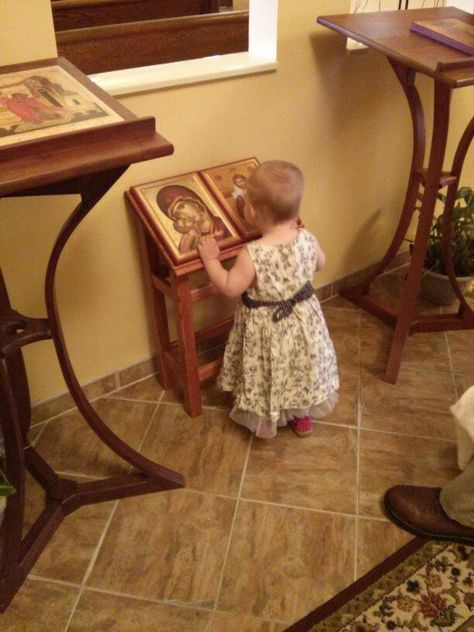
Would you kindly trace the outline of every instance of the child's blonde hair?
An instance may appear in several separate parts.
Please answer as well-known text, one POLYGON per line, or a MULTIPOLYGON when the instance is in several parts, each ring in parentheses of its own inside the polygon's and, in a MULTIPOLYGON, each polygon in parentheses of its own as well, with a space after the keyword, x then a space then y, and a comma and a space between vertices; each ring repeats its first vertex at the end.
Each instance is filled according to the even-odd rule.
POLYGON ((282 222, 297 217, 304 187, 304 179, 301 170, 295 165, 289 162, 278 160, 273 160, 260 163, 249 177, 247 191, 248 198, 253 207, 259 212, 276 222, 282 222))

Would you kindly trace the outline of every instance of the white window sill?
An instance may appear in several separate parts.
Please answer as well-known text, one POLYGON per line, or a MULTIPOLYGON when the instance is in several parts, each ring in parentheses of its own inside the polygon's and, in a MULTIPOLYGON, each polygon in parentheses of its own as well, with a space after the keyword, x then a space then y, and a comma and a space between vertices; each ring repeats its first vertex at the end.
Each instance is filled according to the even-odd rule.
POLYGON ((209 81, 229 77, 272 71, 276 70, 278 64, 276 58, 256 55, 249 52, 242 52, 171 63, 102 73, 88 76, 90 79, 111 95, 117 96, 167 88, 172 86, 209 81))
POLYGON ((214 80, 223 78, 277 70, 277 38, 278 0, 249 0, 249 48, 247 52, 214 56, 192 60, 90 75, 91 79, 111 95, 117 96, 167 88, 173 86, 214 80))

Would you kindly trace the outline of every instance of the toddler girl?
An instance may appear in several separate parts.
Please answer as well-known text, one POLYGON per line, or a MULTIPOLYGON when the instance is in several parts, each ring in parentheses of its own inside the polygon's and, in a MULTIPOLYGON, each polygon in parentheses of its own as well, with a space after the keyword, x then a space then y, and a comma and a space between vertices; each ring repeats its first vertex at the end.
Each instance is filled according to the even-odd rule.
POLYGON ((233 420, 247 427, 262 439, 276 436, 277 427, 289 424, 298 436, 304 437, 312 433, 313 419, 323 417, 330 413, 336 404, 339 385, 336 356, 317 297, 311 283, 315 271, 324 267, 325 256, 315 237, 304 228, 298 228, 297 221, 303 189, 303 175, 296 165, 282 161, 270 161, 259 164, 249 178, 247 192, 249 202, 244 208, 246 221, 261 232, 261 238, 247 244, 240 252, 232 269, 226 270, 219 261, 219 248, 213 237, 203 237, 197 247, 211 281, 227 296, 243 295, 236 311, 233 329, 230 333, 218 382, 220 389, 233 392, 234 406, 230 415, 233 420))

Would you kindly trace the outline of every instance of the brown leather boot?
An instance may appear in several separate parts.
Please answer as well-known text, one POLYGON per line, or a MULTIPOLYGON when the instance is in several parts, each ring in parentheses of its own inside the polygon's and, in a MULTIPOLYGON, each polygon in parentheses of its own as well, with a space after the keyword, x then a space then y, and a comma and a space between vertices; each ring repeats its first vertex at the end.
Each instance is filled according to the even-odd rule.
POLYGON ((394 486, 385 492, 383 503, 388 517, 397 525, 413 534, 435 540, 445 540, 474 546, 474 529, 465 526, 451 519, 444 511, 439 501, 440 488, 433 488, 410 486, 394 486))

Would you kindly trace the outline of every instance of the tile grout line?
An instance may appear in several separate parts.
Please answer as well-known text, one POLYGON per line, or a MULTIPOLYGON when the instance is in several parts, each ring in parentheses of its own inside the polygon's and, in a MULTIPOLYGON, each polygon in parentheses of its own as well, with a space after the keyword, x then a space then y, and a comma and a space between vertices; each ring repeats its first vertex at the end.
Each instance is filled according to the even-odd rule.
POLYGON ((27 575, 29 580, 40 582, 51 583, 69 587, 74 588, 80 589, 81 585, 80 584, 64 580, 53 578, 48 577, 44 577, 40 575, 35 575, 33 572, 27 575))
MULTIPOLYGON (((86 396, 89 403, 91 403, 104 398, 109 398, 112 394, 130 387, 157 375, 155 372, 151 374, 140 378, 132 382, 117 387, 112 390, 105 392, 90 398, 86 396)), ((42 424, 44 424, 61 416, 78 410, 78 407, 73 400, 71 408, 65 408, 65 409, 31 425, 30 430, 42 424)), ((32 411, 39 407, 45 403, 52 402, 59 398, 69 394, 69 391, 66 392, 32 406, 32 411)), ((152 401, 144 400, 143 403, 158 403, 161 399, 164 392, 160 394, 160 400, 154 400, 152 401)), ((90 384, 80 385, 83 390, 90 384)), ((142 400, 130 400, 139 402, 142 400)))
POLYGON ((254 436, 251 433, 250 438, 239 487, 233 516, 229 535, 223 561, 213 609, 205 632, 211 632, 213 625, 222 588, 227 561, 233 536, 239 506, 245 477, 247 469, 254 436))
POLYGON ((97 587, 88 586, 84 588, 86 591, 120 597, 142 602, 165 605, 179 609, 185 609, 210 613, 213 609, 197 605, 170 599, 171 600, 163 599, 158 599, 124 592, 109 590, 97 587))
MULTIPOLYGON (((79 592, 63 632, 68 631, 87 583, 97 560, 101 548, 113 518, 116 512, 120 499, 117 499, 105 524, 104 529, 90 561, 87 569, 84 575, 79 592)), ((155 406, 142 439, 137 449, 137 453, 141 449, 159 405, 159 402, 155 406)), ((129 466, 129 473, 133 470, 133 466, 129 466)))
POLYGON ((357 572, 358 568, 357 559, 359 540, 359 529, 360 491, 360 461, 362 414, 362 379, 361 375, 362 367, 361 355, 362 349, 361 340, 362 320, 362 316, 360 313, 359 326, 359 376, 357 392, 356 425, 357 430, 356 461, 356 492, 355 523, 354 546, 353 580, 355 581, 357 577, 357 572))
POLYGON ((356 514, 340 512, 310 507, 299 505, 295 505, 273 502, 275 501, 268 501, 261 499, 250 498, 244 497, 240 497, 239 500, 251 503, 283 508, 287 509, 291 509, 323 514, 325 515, 338 516, 350 518, 354 518, 356 514))
MULTIPOLYGON (((155 599, 150 597, 140 596, 129 593, 104 589, 99 587, 85 586, 84 590, 90 592, 125 598, 141 602, 164 605, 178 609, 197 611, 208 613, 212 613, 214 609, 175 600, 159 599, 155 599)), ((80 588, 80 584, 69 582, 62 580, 33 575, 29 575, 29 579, 38 582, 49 583, 74 588, 80 588)), ((251 618, 264 623, 268 623, 268 619, 251 615, 251 618)), ((271 620, 272 623, 276 623, 282 625, 287 625, 288 622, 275 620, 271 620)), ((226 615, 232 614, 225 611, 216 609, 216 613, 226 615)))
POLYGON ((450 367, 450 371, 453 388, 454 395, 456 400, 459 396, 457 388, 456 377, 451 349, 449 342, 448 332, 443 332, 444 334, 447 351, 449 365, 450 367))
POLYGON ((78 605, 86 586, 86 584, 91 574, 107 532, 108 530, 119 503, 119 500, 116 500, 107 521, 100 539, 92 556, 80 586, 79 592, 63 632, 68 631, 77 609, 78 605))
MULTIPOLYGON (((42 435, 45 431, 50 422, 50 420, 46 420, 48 421, 42 422, 42 424, 43 426, 34 439, 31 443, 31 446, 34 447, 39 440, 42 435)), ((31 428, 31 426, 29 430, 33 429, 31 428)))
POLYGON ((404 433, 386 430, 382 430, 373 428, 368 428, 362 427, 361 430, 368 432, 372 432, 382 434, 393 435, 403 437, 419 439, 423 439, 432 441, 436 441, 450 443, 456 443, 456 438, 451 439, 435 436, 423 435, 404 433))

